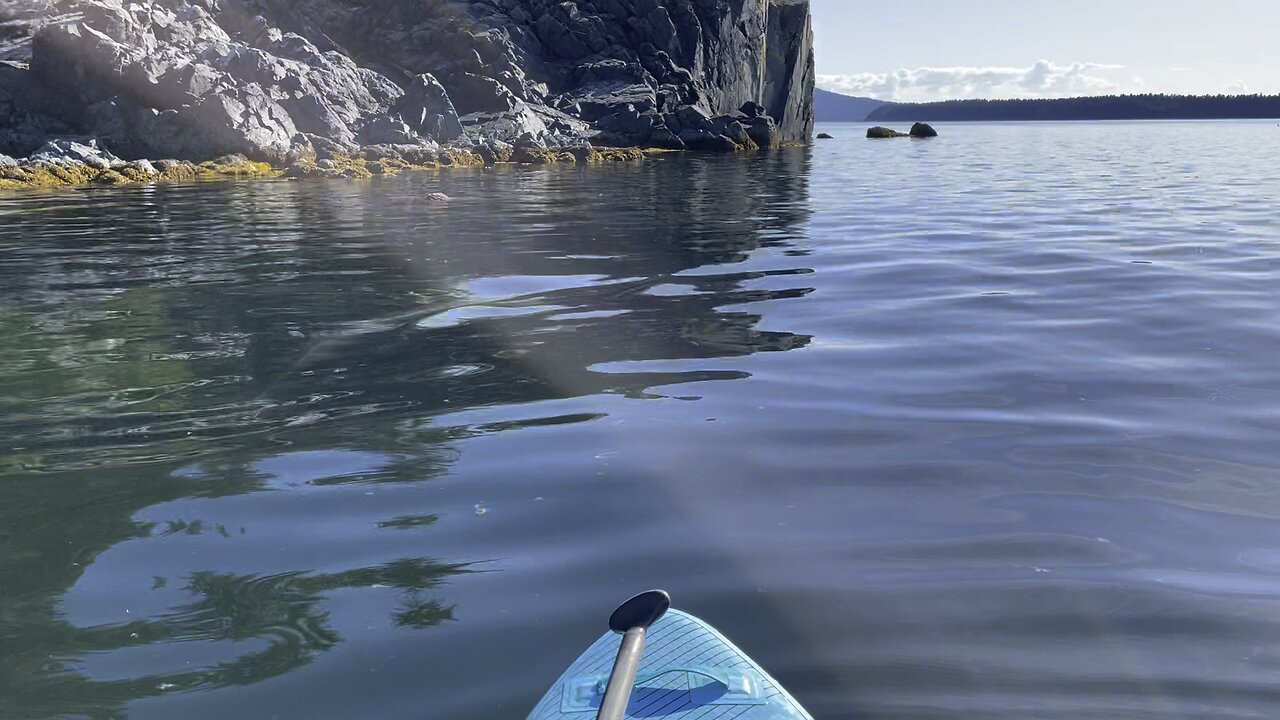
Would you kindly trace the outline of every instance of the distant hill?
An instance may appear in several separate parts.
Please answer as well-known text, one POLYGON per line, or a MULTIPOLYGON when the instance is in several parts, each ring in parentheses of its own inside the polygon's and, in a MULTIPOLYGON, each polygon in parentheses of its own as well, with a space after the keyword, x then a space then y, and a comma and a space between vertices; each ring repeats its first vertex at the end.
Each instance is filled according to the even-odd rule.
POLYGON ((988 121, 1178 119, 1219 119, 1280 118, 1280 95, 1226 95, 1206 96, 1144 94, 1050 99, 962 100, 928 103, 885 103, 868 114, 866 121, 988 121))
POLYGON ((815 107, 815 117, 818 122, 860 122, 866 119, 868 114, 885 104, 885 102, 869 98, 844 95, 816 88, 814 97, 815 107))

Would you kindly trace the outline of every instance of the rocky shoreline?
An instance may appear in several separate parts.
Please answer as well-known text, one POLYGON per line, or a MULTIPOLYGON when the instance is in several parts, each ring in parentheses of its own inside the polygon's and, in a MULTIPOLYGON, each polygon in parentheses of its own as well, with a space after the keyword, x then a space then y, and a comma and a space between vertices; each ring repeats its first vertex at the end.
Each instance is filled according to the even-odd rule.
POLYGON ((808 0, 373 0, 0 0, 0 187, 125 183, 235 176, 364 177, 422 168, 635 160, 647 149, 731 152, 808 143, 813 130, 813 55, 808 0))
POLYGON ((323 152, 303 154, 284 166, 252 160, 241 154, 231 154, 199 163, 185 160, 124 160, 97 146, 96 140, 52 140, 29 158, 17 159, 0 154, 0 190, 90 185, 109 186, 132 184, 285 177, 290 178, 367 179, 410 171, 435 170, 450 167, 484 168, 500 165, 596 164, 642 160, 650 152, 636 148, 597 148, 586 144, 558 149, 519 147, 496 141, 477 148, 432 148, 421 146, 368 146, 357 153, 323 152))

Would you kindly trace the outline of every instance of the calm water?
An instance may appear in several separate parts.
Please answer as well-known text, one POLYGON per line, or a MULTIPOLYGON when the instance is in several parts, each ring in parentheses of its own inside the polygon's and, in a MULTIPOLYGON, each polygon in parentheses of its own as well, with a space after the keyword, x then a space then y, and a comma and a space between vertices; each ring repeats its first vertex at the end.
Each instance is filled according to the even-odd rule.
POLYGON ((860 126, 823 127, 839 137, 809 149, 740 157, 672 157, 627 167, 420 174, 369 183, 261 182, 3 195, 0 213, 0 717, 520 719, 630 592, 662 585, 757 656, 821 719, 1277 718, 1280 707, 1280 128, 1273 123, 944 125, 937 141, 863 141, 860 126), (420 200, 434 190, 454 197, 446 206, 420 200))

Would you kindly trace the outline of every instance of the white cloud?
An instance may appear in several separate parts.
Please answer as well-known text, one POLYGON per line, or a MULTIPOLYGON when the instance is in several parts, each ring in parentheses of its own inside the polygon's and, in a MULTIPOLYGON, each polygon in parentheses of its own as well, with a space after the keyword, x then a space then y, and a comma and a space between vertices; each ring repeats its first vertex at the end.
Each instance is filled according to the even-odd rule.
POLYGON ((1229 95, 1247 95, 1251 92, 1248 84, 1242 80, 1238 80, 1227 85, 1223 92, 1229 95))
POLYGON ((1094 63, 1078 63, 1059 65, 1047 60, 1041 60, 1026 68, 998 67, 978 67, 904 68, 885 74, 867 73, 847 75, 818 75, 818 87, 840 93, 904 102, 922 102, 951 99, 1064 97, 1118 93, 1137 89, 1123 88, 1106 74, 1110 71, 1122 70, 1123 66, 1094 63))

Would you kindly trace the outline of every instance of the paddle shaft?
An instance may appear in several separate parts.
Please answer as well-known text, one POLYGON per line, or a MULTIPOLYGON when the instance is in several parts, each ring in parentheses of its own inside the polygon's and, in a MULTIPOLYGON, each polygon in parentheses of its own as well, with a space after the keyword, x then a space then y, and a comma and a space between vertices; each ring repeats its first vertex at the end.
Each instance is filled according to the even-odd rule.
POLYGON ((629 703, 644 647, 646 631, 644 627, 634 627, 624 634, 596 720, 624 720, 626 709, 629 703))

